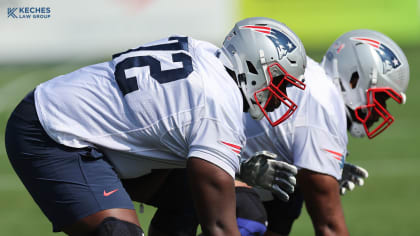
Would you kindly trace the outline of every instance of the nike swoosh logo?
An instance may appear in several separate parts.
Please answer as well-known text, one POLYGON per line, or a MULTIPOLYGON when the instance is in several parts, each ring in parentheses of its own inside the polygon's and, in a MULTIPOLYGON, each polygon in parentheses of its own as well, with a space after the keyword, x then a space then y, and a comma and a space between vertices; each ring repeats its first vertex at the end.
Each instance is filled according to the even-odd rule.
POLYGON ((113 190, 109 192, 107 192, 104 190, 103 194, 106 198, 107 197, 114 193, 118 191, 120 189, 116 189, 114 190, 113 190))

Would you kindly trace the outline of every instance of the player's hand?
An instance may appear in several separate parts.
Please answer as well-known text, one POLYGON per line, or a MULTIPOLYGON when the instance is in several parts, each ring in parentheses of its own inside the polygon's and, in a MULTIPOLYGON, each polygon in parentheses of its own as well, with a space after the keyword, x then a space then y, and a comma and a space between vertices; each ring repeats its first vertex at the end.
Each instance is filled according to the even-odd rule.
POLYGON ((340 194, 343 195, 348 191, 352 191, 355 187, 356 185, 358 186, 362 186, 364 185, 364 181, 368 176, 368 171, 365 169, 359 166, 348 163, 344 163, 342 178, 339 182, 340 188, 340 194))
POLYGON ((239 178, 249 185, 266 189, 274 193, 279 198, 284 201, 289 201, 289 194, 294 192, 296 181, 295 175, 297 174, 297 168, 293 165, 280 161, 276 161, 277 155, 267 151, 256 152, 252 157, 242 163, 239 178))

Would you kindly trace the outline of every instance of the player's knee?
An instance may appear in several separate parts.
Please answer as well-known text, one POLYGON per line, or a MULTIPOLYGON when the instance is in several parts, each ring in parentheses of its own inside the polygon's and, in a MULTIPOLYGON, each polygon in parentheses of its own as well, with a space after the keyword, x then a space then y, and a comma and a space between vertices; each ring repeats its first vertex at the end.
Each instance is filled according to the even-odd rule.
POLYGON ((264 206, 260 200, 258 195, 254 189, 243 187, 235 187, 236 197, 236 213, 238 218, 246 219, 265 224, 267 220, 267 215, 264 206))
POLYGON ((160 235, 183 236, 187 236, 196 235, 197 230, 199 223, 197 218, 194 212, 194 209, 191 205, 191 208, 180 209, 174 211, 169 209, 163 208, 158 208, 153 217, 150 224, 149 231, 149 235, 160 235))
POLYGON ((266 231, 267 230, 266 225, 260 222, 252 220, 241 218, 237 218, 237 222, 238 228, 240 232, 241 236, 262 236, 266 231))
POLYGON ((113 217, 106 217, 101 223, 94 232, 93 236, 119 236, 123 235, 132 236, 144 236, 144 232, 143 231, 138 225, 125 221, 123 221, 113 217))

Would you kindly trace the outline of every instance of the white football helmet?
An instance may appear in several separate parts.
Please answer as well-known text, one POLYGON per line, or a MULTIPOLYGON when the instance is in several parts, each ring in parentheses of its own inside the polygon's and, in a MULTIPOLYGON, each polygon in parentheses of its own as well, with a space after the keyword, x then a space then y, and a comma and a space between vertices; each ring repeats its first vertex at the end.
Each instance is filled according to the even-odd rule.
POLYGON ((285 87, 293 85, 303 90, 305 87, 303 74, 306 66, 306 55, 304 47, 299 38, 284 24, 272 19, 261 17, 256 17, 252 18, 248 18, 238 22, 224 40, 221 50, 220 58, 226 67, 234 72, 238 86, 242 92, 249 107, 248 111, 253 118, 258 120, 265 116, 273 127, 287 119, 296 110, 297 105, 291 100, 287 96, 285 87), (272 111, 280 105, 280 102, 289 108, 278 120, 271 120, 266 113, 272 111))
POLYGON ((407 88, 409 80, 409 65, 405 55, 398 45, 388 37, 376 31, 362 29, 348 32, 338 38, 328 50, 323 59, 322 64, 327 73, 334 78, 337 85, 341 91, 346 105, 350 133, 356 137, 362 137, 366 135, 370 138, 373 138, 390 126, 394 122, 394 118, 386 108, 385 100, 391 98, 400 104, 405 103, 406 97, 405 92, 407 88), (373 126, 371 125, 380 119, 383 120, 373 126))

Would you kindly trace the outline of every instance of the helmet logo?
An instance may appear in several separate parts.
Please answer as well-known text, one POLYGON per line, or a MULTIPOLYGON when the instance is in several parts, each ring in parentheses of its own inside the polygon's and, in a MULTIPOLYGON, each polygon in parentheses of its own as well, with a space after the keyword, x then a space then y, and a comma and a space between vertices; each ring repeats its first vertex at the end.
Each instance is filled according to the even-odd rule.
POLYGON ((350 39, 352 39, 352 40, 367 44, 375 48, 382 61, 384 70, 383 73, 385 74, 389 72, 394 69, 398 68, 401 64, 400 60, 397 57, 394 52, 392 52, 390 48, 383 44, 378 41, 367 38, 361 38, 355 37, 350 39))
POLYGON ((251 25, 244 25, 246 26, 241 26, 240 29, 251 29, 251 30, 265 34, 274 44, 278 49, 279 54, 279 58, 281 59, 289 53, 293 52, 296 48, 296 46, 286 35, 279 31, 270 27, 251 25))

